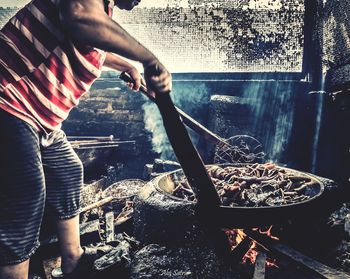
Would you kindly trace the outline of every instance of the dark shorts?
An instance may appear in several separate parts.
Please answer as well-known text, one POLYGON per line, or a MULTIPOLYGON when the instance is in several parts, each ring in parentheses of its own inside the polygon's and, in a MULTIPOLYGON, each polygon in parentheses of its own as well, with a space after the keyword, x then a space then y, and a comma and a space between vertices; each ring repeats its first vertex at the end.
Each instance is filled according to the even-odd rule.
POLYGON ((0 265, 16 264, 26 260, 35 252, 39 245, 39 232, 44 210, 54 219, 69 219, 79 214, 80 204, 80 192, 83 181, 83 168, 80 160, 69 143, 63 131, 54 131, 48 136, 38 133, 32 126, 0 109, 0 234, 0 265))

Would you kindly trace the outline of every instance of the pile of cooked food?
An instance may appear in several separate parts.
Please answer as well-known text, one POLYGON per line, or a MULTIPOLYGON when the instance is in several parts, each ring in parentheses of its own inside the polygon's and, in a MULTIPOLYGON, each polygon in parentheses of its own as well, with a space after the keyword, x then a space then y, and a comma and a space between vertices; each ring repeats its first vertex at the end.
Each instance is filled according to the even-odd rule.
MULTIPOLYGON (((310 177, 299 172, 279 167, 272 163, 267 163, 263 164, 256 164, 237 166, 222 166, 216 165, 208 166, 207 170, 214 184, 220 198, 223 206, 227 206, 234 207, 239 206, 256 207, 285 205, 304 201, 313 197, 307 189, 314 186, 319 183, 310 177)), ((178 182, 176 187, 172 193, 177 197, 191 201, 195 201, 195 196, 184 175, 183 178, 178 182)))

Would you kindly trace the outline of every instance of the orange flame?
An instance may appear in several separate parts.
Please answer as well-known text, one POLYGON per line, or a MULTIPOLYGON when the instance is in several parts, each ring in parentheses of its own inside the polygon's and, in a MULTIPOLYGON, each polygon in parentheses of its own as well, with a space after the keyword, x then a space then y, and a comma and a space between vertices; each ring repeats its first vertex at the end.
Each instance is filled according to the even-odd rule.
POLYGON ((227 229, 223 231, 226 233, 226 234, 228 238, 231 249, 232 250, 234 250, 246 236, 243 231, 244 230, 236 229, 227 229))
MULTIPOLYGON (((241 241, 247 237, 243 230, 239 229, 226 229, 225 232, 228 237, 229 243, 231 247, 231 250, 233 250, 239 245, 241 241)), ((259 248, 256 242, 252 240, 252 243, 250 247, 242 259, 242 263, 244 264, 248 263, 253 264, 255 263, 259 248)), ((258 228, 252 229, 271 238, 275 240, 279 240, 279 238, 272 235, 271 230, 272 230, 272 226, 271 226, 265 231, 264 231, 258 228)), ((277 264, 275 259, 269 259, 269 257, 266 261, 266 266, 269 267, 274 267, 278 268, 277 264)))
POLYGON ((255 241, 253 241, 249 249, 245 255, 243 256, 242 263, 244 264, 248 262, 248 261, 252 264, 254 264, 256 260, 257 254, 258 256, 257 246, 255 241))

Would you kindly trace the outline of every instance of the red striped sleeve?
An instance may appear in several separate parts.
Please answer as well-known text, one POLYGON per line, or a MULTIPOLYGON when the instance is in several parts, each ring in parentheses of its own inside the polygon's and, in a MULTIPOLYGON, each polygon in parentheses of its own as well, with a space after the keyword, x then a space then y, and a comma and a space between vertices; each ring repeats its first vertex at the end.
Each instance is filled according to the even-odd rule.
POLYGON ((32 32, 33 36, 47 49, 52 51, 59 45, 67 56, 70 62, 70 66, 83 82, 90 84, 96 79, 96 76, 83 66, 81 62, 73 52, 72 46, 66 41, 60 43, 56 37, 48 30, 46 29, 44 25, 33 16, 28 10, 24 9, 22 14, 19 17, 20 22, 28 29, 32 32))
POLYGON ((0 67, 0 82, 5 93, 0 92, 1 108, 8 106, 8 111, 32 124, 35 118, 37 126, 43 129, 54 129, 67 117, 70 110, 78 103, 78 99, 84 94, 100 74, 104 55, 99 51, 93 48, 72 43, 68 37, 63 41, 65 31, 60 22, 57 6, 49 0, 33 0, 14 17, 2 30, 3 38, 0 42, 0 58, 3 63, 0 67))
POLYGON ((92 73, 89 69, 85 67, 83 62, 79 59, 84 59, 86 64, 87 63, 93 66, 98 72, 101 65, 101 54, 94 50, 90 48, 84 48, 89 50, 85 51, 82 56, 78 58, 76 53, 74 53, 73 45, 69 44, 69 41, 65 40, 61 42, 59 42, 58 38, 55 36, 39 21, 26 9, 20 22, 29 29, 30 27, 32 33, 47 49, 52 50, 59 45, 63 51, 68 57, 71 62, 71 67, 81 80, 87 84, 91 84, 97 77, 96 75, 92 73))
POLYGON ((77 44, 75 44, 75 46, 77 50, 85 59, 85 60, 97 69, 101 68, 101 60, 102 56, 101 53, 94 49, 90 47, 84 47, 77 44))

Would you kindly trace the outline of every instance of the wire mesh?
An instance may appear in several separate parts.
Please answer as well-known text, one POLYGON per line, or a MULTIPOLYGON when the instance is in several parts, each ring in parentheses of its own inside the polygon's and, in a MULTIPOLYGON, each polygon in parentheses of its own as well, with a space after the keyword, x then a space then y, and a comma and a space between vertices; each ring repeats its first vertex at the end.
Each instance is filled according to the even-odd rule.
POLYGON ((224 143, 218 144, 215 151, 214 160, 214 164, 237 163, 260 163, 264 161, 265 155, 262 145, 258 140, 253 137, 246 135, 239 135, 228 138, 224 143))

